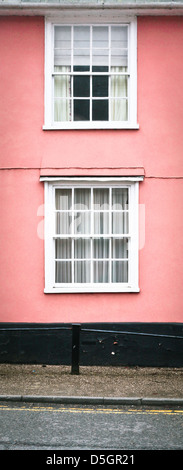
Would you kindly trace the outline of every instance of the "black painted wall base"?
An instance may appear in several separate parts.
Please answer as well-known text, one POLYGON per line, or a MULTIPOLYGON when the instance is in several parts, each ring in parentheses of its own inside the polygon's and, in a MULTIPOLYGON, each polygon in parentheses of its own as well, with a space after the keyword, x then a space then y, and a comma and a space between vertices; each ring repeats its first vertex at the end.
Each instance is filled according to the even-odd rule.
MULTIPOLYGON (((87 323, 81 325, 80 348, 80 365, 117 366, 175 367, 183 367, 183 339, 175 338, 178 336, 183 336, 183 324, 177 323, 87 323), (87 329, 111 330, 115 332, 90 332, 82 331, 82 328, 87 329), (134 335, 126 334, 129 332, 156 334, 161 336, 152 336, 134 335), (117 334, 115 330, 127 332, 123 334, 117 334), (169 335, 169 338, 162 335, 169 335)), ((31 364, 71 365, 72 335, 71 324, 56 324, 0 323, 0 363, 31 364), (24 331, 11 331, 12 328, 24 328, 24 331), (63 330, 53 329, 56 327, 69 327, 69 329, 63 330), (41 331, 41 327, 47 328, 41 331)))

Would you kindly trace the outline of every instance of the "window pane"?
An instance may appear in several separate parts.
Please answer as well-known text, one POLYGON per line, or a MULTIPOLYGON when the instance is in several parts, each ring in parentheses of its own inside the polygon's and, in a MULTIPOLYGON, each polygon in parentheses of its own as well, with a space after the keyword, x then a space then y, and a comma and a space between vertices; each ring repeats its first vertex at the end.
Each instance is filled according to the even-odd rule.
POLYGON ((70 65, 71 63, 71 27, 67 26, 57 26, 55 27, 54 46, 54 65, 58 66, 63 65, 70 65))
POLYGON ((93 244, 93 257, 96 258, 109 258, 109 239, 103 238, 99 238, 101 239, 94 239, 93 244))
POLYGON ((106 189, 100 188, 94 188, 93 191, 93 195, 94 209, 97 210, 109 210, 109 190, 105 188, 106 189))
POLYGON ((108 26, 95 26, 93 27, 92 36, 92 47, 95 48, 107 48, 109 47, 108 38, 108 26))
POLYGON ((54 65, 55 67, 62 66, 66 66, 70 67, 71 65, 71 50, 67 49, 62 49, 58 50, 55 50, 54 57, 54 65))
POLYGON ((87 258, 91 258, 91 240, 89 239, 84 239, 80 238, 75 240, 74 241, 74 258, 82 259, 87 258))
POLYGON ((111 65, 114 66, 127 66, 128 50, 127 52, 128 42, 128 29, 126 25, 126 27, 116 26, 118 27, 115 26, 111 27, 111 65))
POLYGON ((112 261, 112 281, 113 283, 124 282, 128 282, 128 261, 112 261))
POLYGON ((118 239, 112 239, 112 258, 128 258, 128 239, 122 239, 116 238, 118 239))
POLYGON ((93 282, 96 283, 108 283, 109 281, 109 262, 107 261, 94 261, 93 264, 93 282))
POLYGON ((110 117, 111 121, 127 121, 128 119, 128 101, 125 99, 111 99, 111 113, 110 117))
POLYGON ((71 48, 71 27, 69 26, 55 26, 54 46, 56 48, 66 49, 71 48))
POLYGON ((74 26, 74 47, 75 49, 88 48, 90 49, 90 27, 88 26, 74 26))
POLYGON ((67 99, 66 99, 55 98, 54 103, 54 121, 57 122, 66 122, 71 121, 71 100, 67 99))
POLYGON ((108 234, 109 232, 109 213, 103 212, 95 212, 94 215, 94 233, 97 234, 108 234))
POLYGON ((74 49, 74 53, 73 62, 74 67, 77 66, 83 66, 87 65, 89 68, 90 62, 90 50, 88 49, 74 49))
POLYGON ((81 100, 77 99, 79 100, 74 100, 74 121, 89 121, 90 117, 89 108, 89 100, 81 100))
POLYGON ((100 65, 108 67, 109 65, 109 54, 108 50, 102 49, 93 49, 92 54, 92 65, 95 66, 100 66, 100 65))
POLYGON ((90 212, 79 212, 75 214, 74 219, 74 233, 77 234, 89 234, 91 230, 91 216, 90 212))
POLYGON ((55 97, 64 98, 69 98, 70 96, 70 90, 71 86, 70 81, 70 76, 68 75, 56 75, 54 78, 54 95, 55 97))
POLYGON ((83 72, 83 73, 91 71, 90 70, 90 66, 88 65, 76 65, 78 66, 74 66, 73 69, 74 72, 83 72))
POLYGON ((56 261, 55 266, 55 282, 58 283, 71 283, 72 281, 72 273, 71 262, 69 261, 56 261))
POLYGON ((92 120, 95 121, 108 121, 108 100, 93 100, 92 105, 92 120))
POLYGON ((74 76, 74 97, 89 97, 90 95, 90 77, 88 76, 83 76, 77 75, 79 76, 74 76))
POLYGON ((112 209, 115 210, 123 210, 128 209, 128 188, 113 188, 112 191, 112 209))
POLYGON ((73 59, 74 63, 74 67, 76 65, 82 66, 80 65, 89 65, 90 63, 90 27, 80 26, 78 27, 74 27, 74 55, 73 59))
POLYGON ((62 239, 60 240, 56 240, 55 243, 55 258, 58 259, 71 259, 72 257, 72 244, 71 239, 62 239))
POLYGON ((76 188, 74 191, 74 209, 81 210, 91 209, 91 190, 87 188, 83 189, 79 188, 76 188))
POLYGON ((55 192, 55 204, 56 210, 67 210, 71 209, 72 201, 72 189, 56 189, 55 192))
POLYGON ((72 232, 72 214, 68 212, 58 212, 60 213, 56 213, 56 234, 61 234, 59 235, 66 234, 71 234, 72 232))
POLYGON ((129 233, 129 222, 128 213, 125 212, 125 213, 116 212, 112 214, 112 233, 115 234, 125 234, 129 233))
POLYGON ((111 48, 127 48, 128 46, 128 26, 112 26, 111 29, 111 48))
MULTIPOLYGON (((128 77, 124 75, 112 75, 111 78, 111 97, 117 98, 124 97, 128 97, 128 77)), ((114 67, 113 70, 117 69, 116 72, 117 72, 121 69, 123 69, 123 67, 114 67)))
POLYGON ((101 75, 97 76, 93 76, 92 79, 92 96, 95 97, 108 97, 108 76, 104 76, 101 75))
POLYGON ((74 264, 74 282, 77 283, 87 283, 91 282, 91 262, 89 261, 75 261, 74 264))
POLYGON ((121 49, 115 49, 111 51, 111 67, 117 66, 119 67, 124 66, 122 67, 126 67, 128 66, 128 62, 127 49, 126 51, 121 49))
POLYGON ((105 27, 99 26, 101 27, 93 27, 92 42, 92 49, 93 47, 92 56, 92 64, 95 65, 107 65, 108 67, 109 50, 108 49, 109 45, 108 36, 108 27, 104 26, 105 27))

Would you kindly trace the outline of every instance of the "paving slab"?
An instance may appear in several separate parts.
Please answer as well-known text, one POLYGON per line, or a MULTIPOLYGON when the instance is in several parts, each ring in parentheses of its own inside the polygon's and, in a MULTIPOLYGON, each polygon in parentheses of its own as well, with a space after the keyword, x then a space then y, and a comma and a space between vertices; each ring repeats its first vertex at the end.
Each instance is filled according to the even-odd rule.
POLYGON ((153 368, 131 367, 80 367, 80 375, 71 375, 71 367, 67 366, 41 365, 0 364, 0 400, 29 401, 35 401, 67 403, 120 404, 148 405, 155 404, 183 404, 183 368, 153 368))

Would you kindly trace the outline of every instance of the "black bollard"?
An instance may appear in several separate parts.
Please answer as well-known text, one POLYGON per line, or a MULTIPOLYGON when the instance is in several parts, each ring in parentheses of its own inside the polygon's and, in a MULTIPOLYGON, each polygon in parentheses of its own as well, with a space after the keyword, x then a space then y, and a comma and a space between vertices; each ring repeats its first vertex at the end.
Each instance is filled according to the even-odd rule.
POLYGON ((80 331, 81 325, 79 324, 72 324, 72 359, 71 374, 75 375, 79 375, 79 365, 80 347, 80 331))

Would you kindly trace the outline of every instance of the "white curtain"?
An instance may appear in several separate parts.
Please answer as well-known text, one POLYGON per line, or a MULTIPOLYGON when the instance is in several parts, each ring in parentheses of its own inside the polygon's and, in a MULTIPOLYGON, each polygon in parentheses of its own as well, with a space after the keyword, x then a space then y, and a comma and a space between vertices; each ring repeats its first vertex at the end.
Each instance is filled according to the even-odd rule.
MULTIPOLYGON (((71 77, 68 75, 55 75, 54 80, 54 118, 55 122, 66 121, 70 121, 71 119, 71 99, 70 101, 71 93, 71 77)), ((64 66, 55 66, 54 70, 56 71, 54 72, 63 72, 67 73, 70 71, 70 67, 64 66)))
POLYGON ((91 207, 91 188, 76 188, 74 191, 74 211, 72 215, 72 189, 56 189, 56 233, 61 235, 72 234, 72 237, 67 237, 61 239, 57 239, 55 243, 55 260, 56 266, 55 270, 56 282, 63 283, 88 283, 92 282, 91 273, 91 262, 93 273, 93 282, 96 283, 121 282, 128 282, 128 238, 120 238, 119 234, 127 234, 129 230, 128 223, 128 190, 125 188, 116 188, 112 189, 112 207, 109 206, 109 189, 101 188, 93 188, 93 207, 91 207), (109 217, 111 216, 111 225, 113 237, 109 235, 110 229, 109 217), (91 217, 93 217, 93 233, 91 238, 91 228, 92 226, 91 217), (77 237, 80 233, 81 237, 77 237), (104 237, 104 234, 109 236, 104 237))
MULTIPOLYGON (((104 212, 104 211, 109 211, 109 190, 104 188, 99 189, 94 187, 93 191, 94 213, 94 235, 109 234, 109 212, 104 212)), ((109 239, 103 238, 93 238, 93 255, 94 259, 93 266, 93 279, 95 283, 102 282, 109 282, 109 239), (105 259, 104 261, 101 259, 105 259)))
MULTIPOLYGON (((128 80, 127 76, 123 75, 112 75, 111 78, 111 118, 110 116, 111 121, 124 121, 128 120, 128 104, 127 100, 128 92, 128 80)), ((111 67, 111 73, 120 73, 125 72, 127 71, 127 67, 120 67, 114 66, 116 67, 111 67)))
MULTIPOLYGON (((72 256, 72 242, 71 238, 65 238, 61 239, 56 239, 55 244, 55 279, 57 283, 72 283, 72 262, 71 264, 72 256), (63 261, 57 261, 61 259, 63 261)), ((71 233, 72 213, 71 211, 72 207, 72 189, 56 189, 55 206, 56 211, 55 216, 56 234, 60 234, 64 235, 71 233)))
MULTIPOLYGON (((90 234, 91 230, 91 188, 76 188, 74 191, 74 210, 76 211, 74 214, 74 234, 79 234, 83 235, 86 234, 90 234)), ((74 240, 74 283, 91 283, 91 239, 82 237, 74 240)))
MULTIPOLYGON (((114 235, 121 234, 121 233, 126 234, 129 232, 128 194, 128 188, 113 188, 112 193, 112 209, 115 210, 112 214, 112 231, 114 235)), ((128 258, 128 238, 116 238, 114 237, 112 241, 112 282, 128 282, 128 261, 124 261, 126 259, 128 258), (120 257, 123 261, 118 261, 120 257)))

